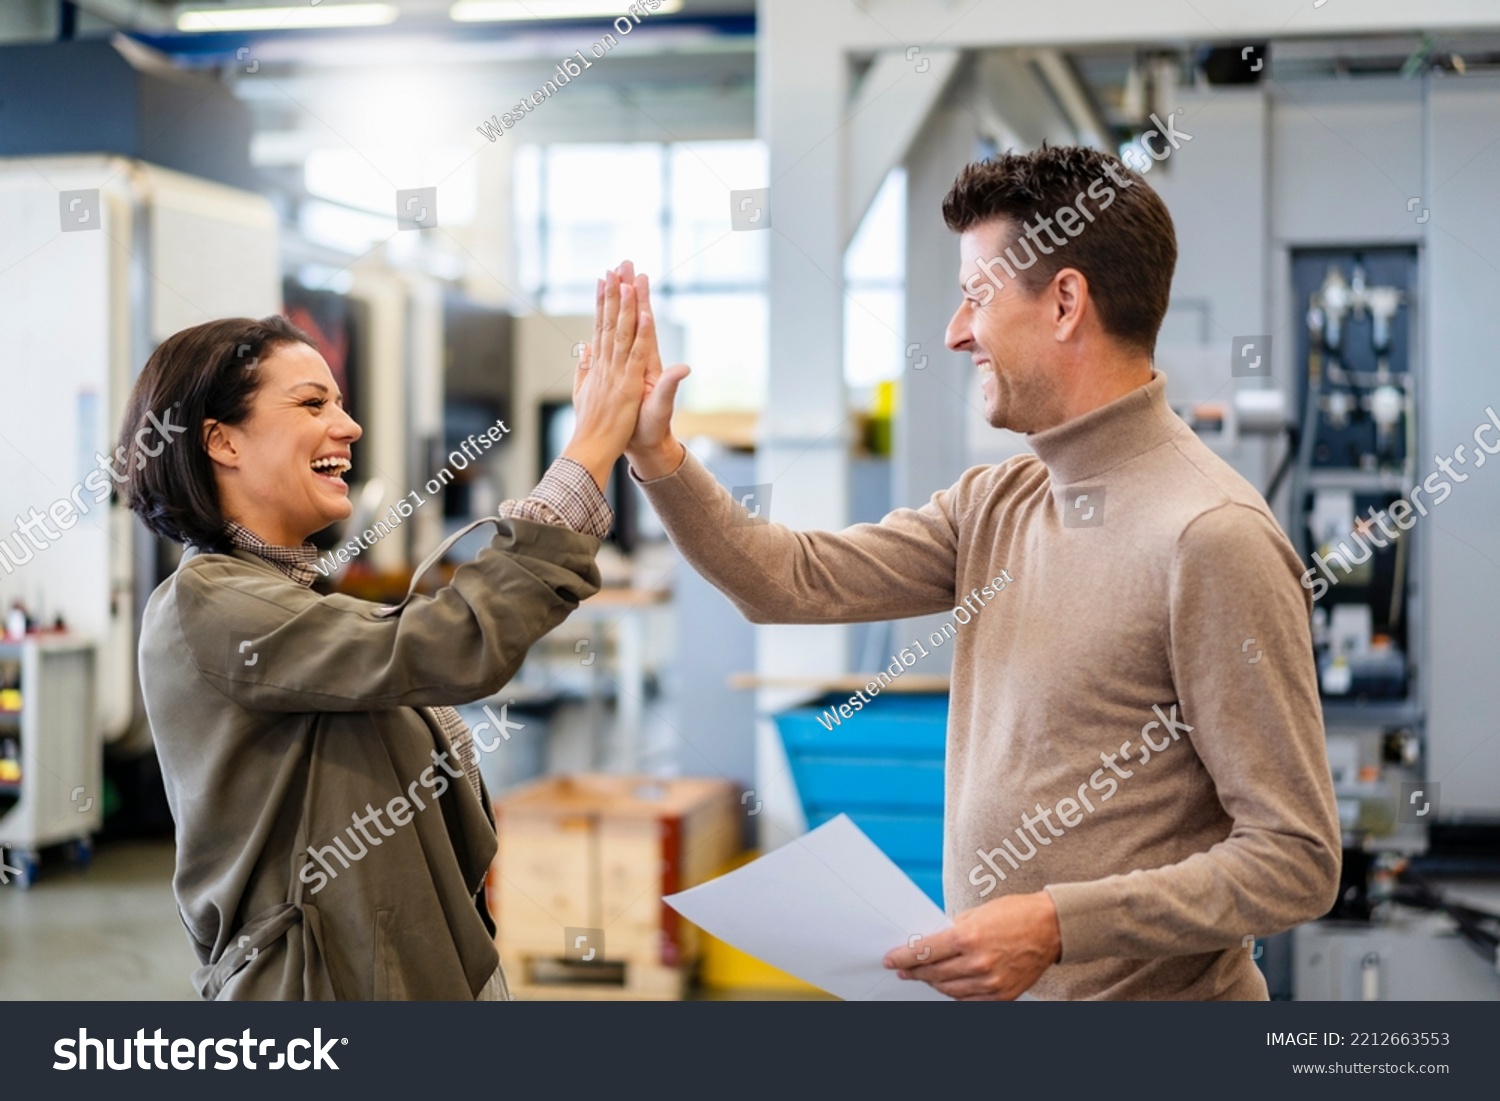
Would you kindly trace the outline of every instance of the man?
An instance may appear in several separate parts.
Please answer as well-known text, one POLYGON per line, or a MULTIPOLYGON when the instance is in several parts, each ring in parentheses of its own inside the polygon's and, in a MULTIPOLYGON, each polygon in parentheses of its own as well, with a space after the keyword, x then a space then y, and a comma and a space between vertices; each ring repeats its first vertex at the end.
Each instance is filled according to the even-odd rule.
POLYGON ((1300 563, 1259 493, 1203 444, 1167 404, 1151 360, 1177 257, 1172 221, 1158 195, 1115 157, 1085 148, 1051 148, 966 167, 943 203, 946 224, 960 235, 962 301, 947 328, 948 347, 968 352, 981 375, 989 424, 1025 433, 1034 453, 969 471, 925 505, 838 533, 796 533, 773 524, 735 524, 737 504, 670 434, 671 399, 686 367, 659 373, 626 455, 683 556, 756 623, 855 622, 953 611, 953 665, 948 742, 944 882, 952 929, 889 952, 885 965, 957 998, 1101 998, 1264 999, 1268 993, 1247 944, 1327 911, 1337 892, 1340 838, 1325 749, 1300 563))

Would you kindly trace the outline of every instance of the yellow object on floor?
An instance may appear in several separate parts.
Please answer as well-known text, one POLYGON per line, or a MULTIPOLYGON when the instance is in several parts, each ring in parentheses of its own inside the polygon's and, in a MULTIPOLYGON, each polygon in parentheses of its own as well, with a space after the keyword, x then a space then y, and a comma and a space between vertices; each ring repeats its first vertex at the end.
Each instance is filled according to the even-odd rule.
MULTIPOLYGON (((700 932, 700 949, 699 980, 703 986, 724 991, 770 991, 803 994, 826 994, 818 988, 762 961, 704 932, 700 932)), ((718 871, 721 876, 755 859, 760 853, 749 851, 741 854, 718 871)))

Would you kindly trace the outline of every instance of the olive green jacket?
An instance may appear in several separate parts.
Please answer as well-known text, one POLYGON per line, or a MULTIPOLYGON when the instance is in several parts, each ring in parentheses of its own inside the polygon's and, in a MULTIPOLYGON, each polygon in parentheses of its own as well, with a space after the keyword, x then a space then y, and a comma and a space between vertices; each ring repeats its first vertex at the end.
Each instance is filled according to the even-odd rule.
POLYGON ((599 588, 596 538, 557 526, 491 518, 499 534, 434 597, 411 596, 394 608, 304 588, 252 553, 186 553, 180 566, 153 594, 145 610, 139 659, 141 682, 177 832, 176 900, 201 965, 194 986, 208 999, 474 999, 498 966, 481 892, 496 846, 492 812, 474 793, 429 707, 465 703, 494 694, 516 673, 529 647, 599 588))

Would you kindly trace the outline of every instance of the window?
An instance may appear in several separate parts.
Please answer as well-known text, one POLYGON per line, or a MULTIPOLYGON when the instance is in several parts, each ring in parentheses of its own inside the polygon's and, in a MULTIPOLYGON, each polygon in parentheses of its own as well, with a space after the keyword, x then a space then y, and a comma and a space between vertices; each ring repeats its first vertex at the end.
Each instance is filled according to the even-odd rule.
POLYGON ((900 378, 904 367, 904 286, 906 183, 904 170, 898 167, 889 173, 846 252, 844 268, 845 292, 845 380, 855 395, 855 404, 868 405, 870 391, 880 382, 900 378))
POLYGON ((459 146, 421 149, 371 149, 366 153, 347 148, 314 149, 306 156, 302 178, 307 196, 299 205, 299 229, 308 240, 357 255, 382 242, 393 242, 397 249, 414 250, 418 238, 397 233, 394 220, 397 189, 438 184, 441 194, 440 223, 451 227, 472 224, 478 200, 478 177, 471 150, 459 146))
POLYGON ((596 278, 625 257, 652 276, 653 299, 661 319, 682 329, 682 347, 663 349, 664 356, 691 364, 694 370, 678 398, 681 407, 704 410, 759 409, 764 403, 766 368, 766 234, 730 230, 727 192, 762 185, 766 174, 764 146, 758 141, 522 146, 514 159, 517 265, 524 291, 549 314, 588 314, 593 312, 596 278))
MULTIPOLYGON (((764 406, 768 358, 766 297, 769 232, 733 231, 729 223, 729 191, 765 186, 768 176, 766 152, 762 142, 741 140, 674 143, 532 145, 519 147, 514 160, 517 267, 523 291, 544 311, 554 314, 592 314, 598 274, 627 257, 652 276, 653 296, 661 319, 681 327, 681 349, 663 348, 664 357, 689 363, 694 369, 679 397, 679 406, 699 410, 758 410, 764 406)), ((899 168, 888 177, 845 256, 845 377, 863 405, 875 383, 900 376, 903 365, 905 175, 899 168)))

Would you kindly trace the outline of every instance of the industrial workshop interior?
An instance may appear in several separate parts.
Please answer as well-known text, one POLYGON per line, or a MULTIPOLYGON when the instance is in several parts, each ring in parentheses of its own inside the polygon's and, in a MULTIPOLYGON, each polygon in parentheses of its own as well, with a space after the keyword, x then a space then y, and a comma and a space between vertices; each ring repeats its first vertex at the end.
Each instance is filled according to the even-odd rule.
MULTIPOLYGON (((628 1021, 640 1004, 733 1002, 1040 1001, 1500 1002, 1500 461, 1500 64, 1500 9, 1468 0, 1026 5, 1004 0, 10 0, 0 6, 0 615, 0 999, 5 1002, 396 1001, 582 1002, 628 1021)), ((1334 1025, 1288 1004, 1255 1019, 1258 1050, 1334 1025)), ((1463 1057, 1419 1039, 1400 1059, 1463 1057)))

